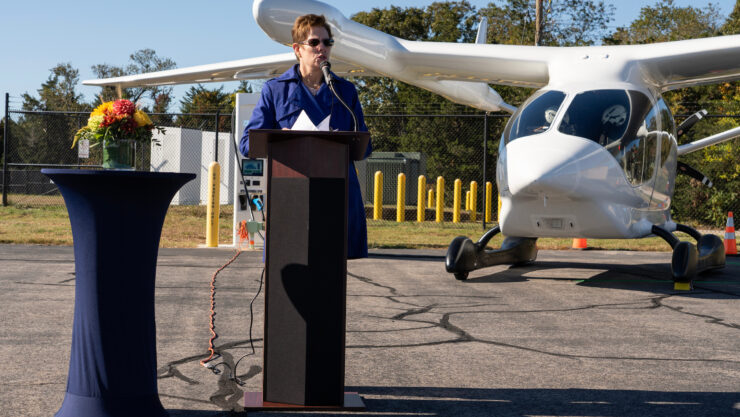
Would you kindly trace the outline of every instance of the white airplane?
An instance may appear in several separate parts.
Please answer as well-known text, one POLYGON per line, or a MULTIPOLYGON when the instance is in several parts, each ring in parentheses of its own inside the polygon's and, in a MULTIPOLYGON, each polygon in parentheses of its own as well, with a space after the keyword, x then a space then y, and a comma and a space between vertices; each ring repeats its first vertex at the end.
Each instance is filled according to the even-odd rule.
MULTIPOLYGON (((660 94, 676 88, 740 80, 740 35, 642 45, 575 47, 545 47, 485 44, 486 24, 482 22, 475 44, 406 41, 346 19, 336 8, 315 0, 254 0, 253 13, 258 24, 275 41, 290 46, 292 24, 297 16, 309 13, 325 15, 336 41, 332 51, 332 71, 343 76, 386 76, 435 92, 453 101, 487 111, 513 112, 501 138, 496 180, 502 205, 498 224, 475 243, 466 237, 455 238, 448 249, 445 269, 463 281, 472 270, 499 264, 521 264, 535 261, 537 237, 621 238, 630 239, 658 235, 673 247, 672 272, 675 282, 689 285, 698 272, 725 266, 723 242, 716 235, 705 235, 671 220, 670 207, 677 171, 705 180, 700 173, 680 163, 677 157, 740 136, 740 127, 680 146, 676 142, 677 132, 685 132, 702 114, 695 114, 677 129, 672 115, 660 94), (504 102, 489 84, 540 88, 518 109, 504 102), (497 232, 507 235, 500 249, 486 249, 486 245, 497 232), (680 241, 671 233, 678 230, 690 234, 698 243, 680 241)), ((84 81, 86 85, 127 87, 272 78, 296 63, 293 52, 282 54, 108 79, 84 81)))

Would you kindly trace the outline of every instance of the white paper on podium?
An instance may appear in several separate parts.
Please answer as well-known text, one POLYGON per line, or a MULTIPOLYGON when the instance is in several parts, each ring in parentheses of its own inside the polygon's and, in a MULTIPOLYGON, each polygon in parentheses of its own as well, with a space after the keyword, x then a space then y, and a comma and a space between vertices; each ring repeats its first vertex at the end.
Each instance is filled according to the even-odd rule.
POLYGON ((302 110, 296 121, 290 130, 318 131, 329 131, 330 129, 329 124, 331 115, 327 116, 325 119, 320 122, 318 126, 314 125, 304 110, 302 110))

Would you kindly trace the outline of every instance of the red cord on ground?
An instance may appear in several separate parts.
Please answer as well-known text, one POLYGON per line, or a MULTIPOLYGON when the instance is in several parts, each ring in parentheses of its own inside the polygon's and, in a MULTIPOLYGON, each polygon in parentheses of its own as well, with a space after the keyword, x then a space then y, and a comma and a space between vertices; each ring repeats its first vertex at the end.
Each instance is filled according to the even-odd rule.
POLYGON ((218 334, 215 331, 215 298, 216 288, 215 284, 217 275, 224 269, 237 259, 242 252, 238 249, 234 256, 214 273, 211 280, 210 291, 210 318, 209 329, 212 335, 209 341, 209 348, 210 356, 199 363, 205 367, 207 363, 212 360, 216 353, 213 342, 218 338, 218 334))

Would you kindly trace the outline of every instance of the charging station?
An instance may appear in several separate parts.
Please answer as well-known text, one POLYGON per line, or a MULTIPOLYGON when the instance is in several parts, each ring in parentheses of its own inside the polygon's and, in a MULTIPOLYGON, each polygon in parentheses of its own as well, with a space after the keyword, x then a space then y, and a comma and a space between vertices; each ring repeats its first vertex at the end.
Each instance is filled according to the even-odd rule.
MULTIPOLYGON (((264 214, 266 198, 267 182, 267 167, 266 160, 262 158, 252 159, 245 157, 237 151, 238 164, 235 170, 234 186, 233 235, 233 244, 236 248, 239 244, 239 228, 242 221, 254 221, 264 223, 265 218, 264 214)), ((260 97, 260 93, 237 93, 234 121, 232 127, 232 135, 238 144, 245 128, 260 97)), ((254 233, 255 247, 264 247, 263 234, 254 233)))

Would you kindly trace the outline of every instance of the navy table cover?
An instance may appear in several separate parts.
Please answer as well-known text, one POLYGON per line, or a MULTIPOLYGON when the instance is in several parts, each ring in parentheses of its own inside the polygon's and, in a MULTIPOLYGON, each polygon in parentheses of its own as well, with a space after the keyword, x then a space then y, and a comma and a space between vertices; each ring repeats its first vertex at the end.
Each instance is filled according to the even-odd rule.
POLYGON ((76 277, 73 331, 66 395, 57 417, 129 417, 168 416, 158 397, 156 373, 156 340, 154 305, 154 287, 158 249, 162 226, 171 199, 184 184, 195 178, 195 174, 110 171, 43 169, 43 173, 53 180, 63 195, 70 219, 73 234, 76 277))

